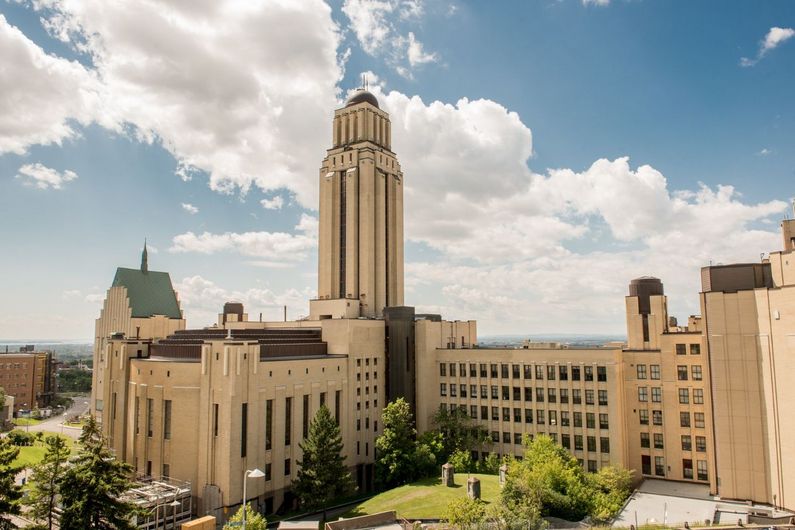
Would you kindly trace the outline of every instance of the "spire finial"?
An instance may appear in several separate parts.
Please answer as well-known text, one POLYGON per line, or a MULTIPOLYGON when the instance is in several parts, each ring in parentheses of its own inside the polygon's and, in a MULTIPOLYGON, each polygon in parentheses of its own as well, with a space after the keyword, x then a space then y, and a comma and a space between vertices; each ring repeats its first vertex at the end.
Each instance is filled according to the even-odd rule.
POLYGON ((142 253, 141 264, 141 271, 144 273, 148 273, 148 255, 146 237, 142 253))

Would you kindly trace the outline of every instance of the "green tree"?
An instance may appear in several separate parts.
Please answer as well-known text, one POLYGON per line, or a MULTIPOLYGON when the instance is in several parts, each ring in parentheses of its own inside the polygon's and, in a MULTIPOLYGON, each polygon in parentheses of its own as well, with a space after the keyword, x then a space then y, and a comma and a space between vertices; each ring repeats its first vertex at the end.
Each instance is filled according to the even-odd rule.
POLYGON ((471 455, 469 451, 459 449, 454 451, 447 460, 453 466, 455 471, 461 473, 474 471, 474 467, 471 455))
POLYGON ((21 487, 15 484, 15 478, 21 468, 13 464, 20 450, 6 438, 0 439, 0 530, 16 528, 6 516, 20 514, 19 500, 22 496, 21 487))
POLYGON ((383 487, 393 487, 407 483, 413 480, 416 476, 417 469, 415 465, 414 458, 417 451, 416 432, 413 426, 413 418, 408 404, 402 397, 387 404, 382 413, 383 433, 376 440, 376 482, 383 487))
POLYGON ((122 500, 121 495, 133 486, 130 479, 133 469, 129 464, 117 460, 106 446, 99 427, 95 419, 90 415, 80 437, 80 450, 65 473, 61 487, 61 497, 63 510, 61 521, 61 530, 133 530, 137 527, 132 522, 133 516, 137 515, 137 510, 134 504, 122 500))
POLYGON ((493 475, 498 474, 501 461, 495 452, 490 452, 486 458, 479 461, 477 467, 478 471, 485 474, 491 474, 493 475))
POLYGON ((299 467, 297 479, 293 484, 293 490, 305 508, 325 508, 331 500, 343 495, 353 489, 352 479, 344 463, 343 444, 339 426, 326 407, 322 405, 310 424, 308 437, 300 443, 303 454, 302 461, 298 462, 299 467))
POLYGON ((46 451, 42 461, 34 467, 31 477, 32 487, 25 502, 30 508, 30 513, 34 519, 41 521, 47 521, 43 528, 52 529, 54 520, 53 513, 60 490, 60 484, 63 479, 67 466, 70 450, 64 438, 56 435, 45 437, 46 451))
MULTIPOLYGON (((266 518, 251 507, 250 503, 246 503, 245 507, 246 519, 246 530, 267 530, 267 523, 266 518)), ((240 528, 243 518, 244 508, 242 505, 237 512, 230 518, 224 526, 224 530, 236 530, 240 528)))
POLYGON ((597 521, 604 522, 614 518, 631 492, 632 471, 616 466, 604 466, 596 473, 589 473, 587 476, 591 491, 590 497, 591 501, 590 512, 591 517, 597 521))
POLYGON ((447 507, 446 514, 446 518, 451 526, 464 530, 475 528, 482 524, 486 521, 486 506, 484 502, 478 499, 471 499, 467 497, 461 497, 450 502, 447 507))
POLYGON ((443 460, 448 459, 454 452, 459 450, 468 451, 474 449, 479 449, 492 443, 487 428, 473 420, 465 410, 457 407, 451 410, 441 405, 432 418, 432 424, 443 434, 444 445, 443 460))

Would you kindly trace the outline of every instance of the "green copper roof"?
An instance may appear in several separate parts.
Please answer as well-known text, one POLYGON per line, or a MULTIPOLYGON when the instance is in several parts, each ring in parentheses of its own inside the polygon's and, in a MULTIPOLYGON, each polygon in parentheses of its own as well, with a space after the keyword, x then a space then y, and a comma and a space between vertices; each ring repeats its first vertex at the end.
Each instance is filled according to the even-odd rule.
POLYGON ((145 272, 139 269, 120 268, 116 272, 112 286, 122 286, 126 288, 132 311, 132 317, 145 318, 154 315, 164 315, 170 318, 180 319, 182 317, 174 290, 168 273, 152 271, 145 272))

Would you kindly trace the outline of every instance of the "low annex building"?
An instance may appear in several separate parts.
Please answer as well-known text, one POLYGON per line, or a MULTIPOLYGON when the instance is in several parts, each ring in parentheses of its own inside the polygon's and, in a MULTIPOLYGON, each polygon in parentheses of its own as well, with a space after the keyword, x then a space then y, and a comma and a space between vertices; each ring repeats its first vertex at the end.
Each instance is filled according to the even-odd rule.
POLYGON ((418 314, 403 302, 403 174, 392 147, 389 117, 372 94, 360 89, 334 115, 331 146, 320 168, 318 298, 310 301, 310 318, 292 322, 251 321, 240 303, 226 303, 215 327, 188 330, 168 273, 149 271, 145 249, 140 269, 118 269, 97 323, 92 408, 116 454, 147 475, 170 477, 191 483, 194 511, 223 519, 243 502, 243 472, 258 467, 266 477, 249 482, 247 495, 266 514, 292 506, 290 490, 301 456, 299 446, 318 407, 325 404, 341 424, 346 458, 358 487, 367 491, 373 487, 375 438, 381 433, 380 412, 388 401, 404 396, 415 413, 418 432, 431 428, 430 418, 439 407, 460 408, 487 428, 493 441, 488 447, 472 448, 475 459, 489 452, 522 456, 521 436, 549 434, 591 471, 613 463, 635 470, 635 476, 708 484, 712 494, 795 508, 795 422, 778 408, 795 398, 788 381, 795 372, 795 221, 783 222, 784 250, 757 264, 704 268, 700 316, 692 316, 681 326, 669 316, 662 281, 648 277, 632 279, 626 299, 627 343, 585 348, 530 343, 518 348, 480 348, 475 321, 445 321, 438 315, 418 314))

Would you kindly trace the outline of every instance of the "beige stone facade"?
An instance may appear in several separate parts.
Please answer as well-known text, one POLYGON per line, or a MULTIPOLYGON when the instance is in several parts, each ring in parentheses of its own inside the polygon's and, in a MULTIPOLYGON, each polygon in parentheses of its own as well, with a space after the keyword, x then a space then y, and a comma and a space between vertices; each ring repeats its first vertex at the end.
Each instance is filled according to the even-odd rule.
POLYGON ((222 520, 241 503, 245 470, 263 469, 264 479, 249 479, 249 498, 265 513, 292 506, 289 490, 302 456, 299 445, 316 410, 325 403, 340 423, 348 466, 361 490, 372 488, 375 439, 381 431, 380 414, 387 401, 404 396, 413 408, 419 433, 432 428, 431 417, 441 407, 460 407, 492 433, 492 444, 472 449, 479 459, 485 452, 522 456, 521 437, 546 433, 572 452, 588 471, 614 463, 634 470, 636 476, 708 484, 713 494, 795 507, 793 422, 778 411, 795 398, 787 379, 795 372, 795 257, 795 225, 784 222, 785 251, 773 253, 765 263, 734 269, 714 268, 703 271, 702 316, 692 316, 681 326, 669 316, 662 281, 647 277, 632 280, 626 300, 627 343, 588 348, 529 343, 517 348, 479 348, 475 321, 443 321, 439 315, 419 315, 403 304, 402 172, 391 147, 389 118, 371 94, 360 90, 334 115, 332 143, 320 170, 320 206, 318 299, 310 301, 310 319, 293 322, 250 322, 241 304, 227 304, 215 327, 188 331, 167 278, 148 276, 148 268, 119 270, 97 323, 93 407, 114 450, 142 473, 190 481, 198 515, 211 514, 222 520))

